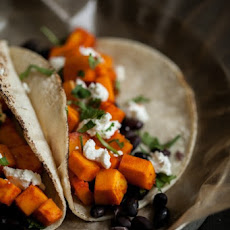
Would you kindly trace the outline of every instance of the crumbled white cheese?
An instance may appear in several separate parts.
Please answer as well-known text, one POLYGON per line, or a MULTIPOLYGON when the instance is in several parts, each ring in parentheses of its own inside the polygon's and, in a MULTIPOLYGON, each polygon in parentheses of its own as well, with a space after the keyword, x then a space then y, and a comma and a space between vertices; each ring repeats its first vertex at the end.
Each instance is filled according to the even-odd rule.
POLYGON ((26 93, 29 94, 31 91, 27 83, 25 82, 23 82, 22 85, 26 93))
POLYGON ((85 143, 85 144, 83 148, 83 154, 87 159, 91 160, 96 161, 102 164, 103 167, 107 169, 111 167, 110 156, 107 149, 102 148, 96 149, 95 148, 95 144, 94 140, 90 139, 85 143))
POLYGON ((149 120, 149 116, 144 105, 136 103, 133 101, 129 101, 127 104, 127 105, 124 109, 126 113, 126 116, 132 118, 142 121, 144 123, 148 121, 149 120))
POLYGON ((84 88, 88 88, 87 87, 86 83, 82 80, 78 78, 76 80, 76 85, 80 85, 84 88))
POLYGON ((100 62, 103 62, 104 61, 100 54, 93 49, 92 47, 88 47, 80 46, 79 48, 79 52, 84 56, 89 56, 90 54, 94 57, 98 58, 100 62))
POLYGON ((0 69, 0 75, 3 76, 5 71, 5 70, 2 66, 0 69))
POLYGON ((0 152, 0 159, 3 158, 2 154, 0 152))
POLYGON ((2 109, 2 105, 0 102, 0 123, 4 123, 6 119, 6 115, 3 113, 2 109))
POLYGON ((123 151, 119 150, 117 151, 119 156, 123 155, 123 151))
POLYGON ((59 56, 55 57, 51 57, 49 60, 50 63, 53 68, 57 71, 58 71, 62 68, 63 68, 65 64, 66 58, 62 56, 59 56))
POLYGON ((100 133, 98 134, 104 139, 108 139, 113 136, 115 132, 119 129, 120 129, 121 125, 117 120, 114 120, 110 121, 112 117, 110 113, 106 113, 99 119, 86 119, 81 122, 78 127, 78 129, 82 128, 83 126, 91 120, 95 125, 94 127, 86 131, 91 137, 96 135, 96 133, 100 133))
POLYGON ((76 145, 75 150, 78 150, 79 148, 79 146, 77 146, 76 145))
POLYGON ((3 166, 3 171, 6 177, 9 181, 17 186, 23 190, 27 188, 30 184, 38 186, 42 189, 44 190, 45 188, 44 184, 42 183, 40 175, 30 170, 26 170, 18 169, 11 168, 7 166, 5 166, 4 168, 3 166))
POLYGON ((116 65, 118 66, 115 66, 115 71, 117 79, 117 80, 121 82, 125 80, 125 70, 124 66, 120 65, 116 65))
POLYGON ((91 83, 88 88, 88 89, 91 93, 91 97, 94 98, 100 99, 103 102, 108 100, 109 94, 107 90, 102 84, 98 83, 94 84, 96 83, 91 83))
POLYGON ((169 176, 170 175, 172 174, 171 167, 171 163, 168 157, 166 156, 161 152, 157 151, 155 151, 151 157, 151 161, 154 167, 156 173, 164 173, 169 176))

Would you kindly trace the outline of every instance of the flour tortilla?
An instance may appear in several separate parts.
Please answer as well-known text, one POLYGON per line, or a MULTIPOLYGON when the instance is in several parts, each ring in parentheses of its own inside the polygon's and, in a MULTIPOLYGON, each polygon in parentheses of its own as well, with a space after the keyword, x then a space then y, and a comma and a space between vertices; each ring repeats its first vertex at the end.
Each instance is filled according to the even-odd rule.
MULTIPOLYGON (((121 92, 117 102, 122 103, 135 96, 142 94, 152 99, 147 106, 147 110, 150 115, 150 121, 146 123, 145 128, 150 134, 159 137, 160 142, 166 142, 180 133, 181 137, 173 147, 172 152, 178 150, 185 154, 184 160, 180 161, 176 160, 174 155, 170 156, 170 160, 172 163, 172 173, 178 177, 162 189, 163 192, 167 190, 178 180, 188 164, 190 160, 194 146, 197 132, 197 117, 195 101, 193 92, 184 79, 183 75, 177 66, 166 57, 154 49, 140 43, 124 39, 106 38, 98 39, 97 49, 113 57, 115 65, 124 65, 126 72, 126 80, 122 83, 121 92)), ((26 80, 31 90, 29 97, 40 122, 42 128, 46 139, 50 145, 62 183, 66 199, 72 212, 82 219, 89 221, 100 221, 111 218, 111 214, 97 219, 90 217, 90 207, 84 205, 72 194, 68 176, 68 132, 66 108, 66 98, 62 88, 60 79, 55 76, 49 78, 38 73, 32 73, 26 80)), ((11 50, 11 56, 17 72, 20 73, 26 70, 29 64, 35 64, 47 68, 49 67, 48 62, 38 55, 27 50, 14 46, 11 50)), ((153 196, 157 193, 157 189, 153 188, 144 199, 139 202, 139 208, 143 207, 152 201, 153 196)))
POLYGON ((60 226, 64 219, 66 211, 66 205, 61 184, 59 179, 51 151, 47 143, 34 110, 28 97, 16 72, 10 55, 8 46, 6 41, 0 41, 0 68, 3 69, 3 73, 0 77, 0 96, 2 97, 9 108, 11 110, 21 126, 24 136, 27 142, 35 154, 42 163, 44 168, 44 172, 42 175, 42 181, 46 187, 45 192, 48 197, 53 199, 54 201, 63 212, 62 218, 53 224, 44 229, 51 230, 55 229, 60 226))

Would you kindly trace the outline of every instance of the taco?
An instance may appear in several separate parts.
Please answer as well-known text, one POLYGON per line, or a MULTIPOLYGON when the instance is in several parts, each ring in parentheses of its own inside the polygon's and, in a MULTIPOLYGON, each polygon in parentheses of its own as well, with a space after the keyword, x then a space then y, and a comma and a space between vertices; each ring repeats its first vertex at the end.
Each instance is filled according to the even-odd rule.
POLYGON ((1 219, 4 215, 5 221, 1 221, 1 229, 26 229, 31 228, 38 229, 42 228, 49 229, 55 229, 60 226, 65 216, 66 206, 62 188, 51 152, 42 131, 33 108, 20 80, 15 72, 14 65, 11 59, 8 46, 6 41, 0 41, 0 94, 1 102, 0 117, 1 121, 0 128, 0 201, 1 219))
POLYGON ((28 84, 30 91, 28 95, 38 118, 46 139, 51 148, 69 206, 73 213, 82 219, 89 221, 100 221, 113 217, 109 212, 104 215, 104 210, 98 212, 97 205, 119 206, 123 202, 125 207, 131 193, 138 201, 140 209, 152 201, 153 196, 160 190, 165 192, 178 180, 190 161, 196 137, 197 125, 196 107, 193 92, 185 81, 182 73, 174 63, 154 49, 140 43, 124 39, 108 38, 98 39, 97 44, 94 37, 81 29, 76 29, 68 38, 64 45, 52 49, 50 55, 50 61, 57 70, 63 74, 63 89, 61 79, 54 75, 47 77, 43 73, 50 69, 49 63, 38 55, 28 50, 17 47, 11 47, 11 57, 18 75, 27 73, 28 77, 24 78, 24 82, 28 84), (121 85, 120 94, 116 72, 121 80, 125 68, 126 76, 121 85), (41 71, 28 72, 31 65, 39 67, 41 71), (143 95, 152 100, 146 105, 148 114, 144 108, 143 102, 148 101, 143 95), (144 122, 144 132, 141 136, 137 135, 144 122), (121 105, 126 102, 124 110, 118 107, 116 101, 121 105), (116 65, 123 65, 115 71, 113 65, 113 60, 116 65), (141 155, 137 146, 142 140, 141 155), (170 148, 171 155, 167 152, 170 148))

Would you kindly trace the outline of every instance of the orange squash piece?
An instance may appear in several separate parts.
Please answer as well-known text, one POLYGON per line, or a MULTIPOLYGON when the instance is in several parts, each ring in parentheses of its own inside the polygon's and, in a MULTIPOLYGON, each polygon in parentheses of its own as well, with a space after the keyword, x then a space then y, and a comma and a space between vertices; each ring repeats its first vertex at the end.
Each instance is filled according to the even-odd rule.
POLYGON ((17 168, 22 169, 26 169, 31 170, 34 172, 41 173, 42 171, 42 165, 41 163, 29 146, 30 145, 22 145, 11 149, 11 151, 15 159, 17 168))
POLYGON ((17 196, 21 193, 21 189, 16 186, 7 180, 0 178, 0 203, 6 204, 6 205, 10 206, 17 196))
POLYGON ((115 102, 115 98, 114 89, 111 79, 110 80, 109 76, 106 76, 102 75, 104 76, 100 76, 96 78, 96 82, 101 83, 107 90, 109 94, 108 101, 113 103, 115 102))
POLYGON ((108 205, 118 205, 122 202, 123 197, 127 190, 127 182, 125 178, 118 170, 114 169, 103 169, 97 174, 95 183, 94 194, 95 203, 97 204, 108 205))
POLYGON ((68 106, 68 120, 69 132, 72 132, 75 127, 79 124, 80 120, 80 115, 78 111, 74 109, 70 106, 68 106))
MULTIPOLYGON (((6 145, 4 145, 0 144, 0 153, 2 157, 6 157, 7 160, 9 164, 6 166, 13 167, 14 167, 16 163, 15 164, 15 160, 12 154, 6 145)), ((0 173, 2 170, 2 166, 0 166, 0 173)))
POLYGON ((14 124, 11 120, 7 118, 5 122, 1 125, 0 132, 0 143, 5 145, 9 147, 7 148, 11 148, 22 145, 26 143, 23 137, 20 136, 17 131, 14 124))
POLYGON ((73 132, 69 134, 69 153, 70 153, 75 150, 79 150, 77 151, 82 152, 80 139, 80 135, 82 137, 83 145, 84 147, 84 144, 91 138, 86 134, 84 134, 76 132, 73 132))
POLYGON ((43 191, 39 189, 39 188, 33 185, 31 185, 25 190, 15 199, 16 203, 16 204, 20 209, 23 212, 28 216, 32 214, 35 210, 39 208, 39 206, 43 204, 44 202, 48 200, 47 196, 43 193, 43 191))
POLYGON ((74 81, 72 80, 68 80, 70 81, 65 81, 63 84, 63 88, 65 92, 67 99, 68 100, 76 100, 76 99, 71 93, 73 89, 74 89, 76 85, 74 81))
POLYGON ((77 150, 73 151, 72 151, 69 156, 69 167, 72 172, 80 179, 85 181, 89 181, 93 180, 96 176, 100 169, 100 168, 97 163, 96 163, 93 161, 91 161, 84 157, 84 155, 77 150))
POLYGON ((147 160, 143 159, 130 155, 124 155, 120 163, 118 170, 124 175, 128 182, 129 183, 135 185, 144 189, 150 190, 153 186, 155 184, 155 180, 156 176, 155 171, 151 162, 147 160))
POLYGON ((90 191, 88 182, 86 182, 77 178, 76 176, 70 176, 70 182, 72 187, 74 188, 74 192, 75 194, 81 202, 85 205, 90 205, 92 204, 94 199, 93 197, 93 193, 90 191))
POLYGON ((112 120, 118 120, 121 124, 124 118, 125 118, 125 114, 124 111, 119 108, 112 103, 108 102, 105 102, 101 103, 101 109, 105 111, 106 112, 110 113, 112 117, 112 120))
POLYGON ((37 220, 43 224, 43 225, 48 226, 54 223, 60 219, 62 217, 63 213, 61 209, 56 205, 52 199, 48 199, 35 211, 33 215, 37 220))
POLYGON ((115 157, 114 154, 110 153, 109 152, 110 156, 111 167, 109 168, 113 169, 117 169, 119 165, 121 160, 121 156, 115 157))

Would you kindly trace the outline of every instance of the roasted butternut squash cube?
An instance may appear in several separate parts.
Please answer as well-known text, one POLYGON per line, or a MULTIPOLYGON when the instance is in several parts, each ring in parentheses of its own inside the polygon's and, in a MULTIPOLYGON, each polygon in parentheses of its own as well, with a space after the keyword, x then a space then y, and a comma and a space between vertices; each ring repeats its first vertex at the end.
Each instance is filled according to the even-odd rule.
POLYGON ((74 192, 75 194, 78 198, 84 205, 88 205, 92 204, 94 199, 93 197, 93 193, 90 191, 88 182, 86 182, 77 178, 76 176, 72 176, 71 178, 70 176, 70 181, 72 188, 73 186, 74 192))
POLYGON ((23 137, 19 135, 17 131, 13 122, 8 118, 7 118, 5 122, 1 125, 0 132, 0 143, 5 145, 9 148, 11 148, 22 145, 26 143, 23 137))
POLYGON ((114 169, 114 168, 117 169, 119 165, 121 160, 121 156, 114 156, 114 154, 110 153, 109 152, 110 156, 111 167, 109 168, 114 169))
POLYGON ((9 181, 5 179, 0 178, 0 203, 6 204, 6 205, 10 206, 17 196, 21 193, 21 189, 16 186, 9 181))
POLYGON ((80 120, 80 115, 78 111, 74 109, 70 106, 68 106, 68 120, 69 132, 72 132, 75 127, 79 124, 80 120))
POLYGON ((70 81, 65 81, 63 84, 63 88, 65 92, 67 99, 68 100, 73 100, 77 99, 72 95, 72 90, 75 88, 76 84, 73 80, 68 80, 70 81))
POLYGON ((84 145, 90 138, 87 134, 77 133, 79 132, 74 132, 69 134, 69 153, 70 153, 75 150, 79 150, 77 151, 82 152, 82 148, 81 145, 80 136, 82 137, 83 145, 84 147, 84 145))
POLYGON ((52 199, 49 199, 44 202, 44 203, 40 205, 40 207, 36 210, 35 211, 33 215, 37 220, 43 224, 43 225, 48 226, 54 223, 60 219, 62 217, 63 213, 61 209, 56 205, 52 199))
POLYGON ((100 76, 96 78, 96 82, 99 83, 101 83, 107 90, 109 94, 108 101, 113 103, 115 102, 115 98, 114 89, 111 79, 110 80, 109 76, 100 76))
POLYGON ((128 182, 129 183, 137 186, 144 189, 150 190, 153 186, 155 184, 155 180, 156 176, 154 168, 151 162, 147 160, 143 159, 130 155, 124 155, 120 163, 118 170, 124 175, 128 182))
MULTIPOLYGON (((15 164, 15 160, 11 152, 7 146, 5 145, 0 144, 0 151, 1 157, 6 157, 7 160, 9 164, 6 166, 13 167, 14 167, 16 163, 15 164)), ((1 172, 1 168, 0 166, 0 170, 1 172)))
POLYGON ((93 180, 96 176, 100 169, 100 168, 96 162, 89 160, 81 153, 77 150, 73 151, 72 151, 69 156, 69 167, 72 172, 80 179, 85 181, 89 181, 93 180))
POLYGON ((25 213, 25 215, 29 216, 30 215, 37 209, 47 200, 48 200, 47 196, 44 194, 42 190, 41 190, 37 187, 33 185, 30 185, 27 189, 22 192, 15 200, 16 201, 16 205, 19 207, 21 211, 25 213))
POLYGON ((123 197, 127 190, 127 182, 125 178, 118 170, 114 169, 103 169, 97 174, 95 183, 94 194, 95 203, 97 204, 108 205, 118 205, 122 202, 123 197))
POLYGON ((11 149, 11 151, 15 159, 17 168, 22 169, 26 169, 31 170, 34 172, 41 173, 42 171, 42 165, 38 158, 37 157, 28 145, 22 145, 11 149))
POLYGON ((111 114, 112 118, 112 120, 117 120, 121 123, 125 117, 125 115, 124 111, 119 108, 112 103, 108 102, 103 102, 101 105, 101 109, 111 114))

